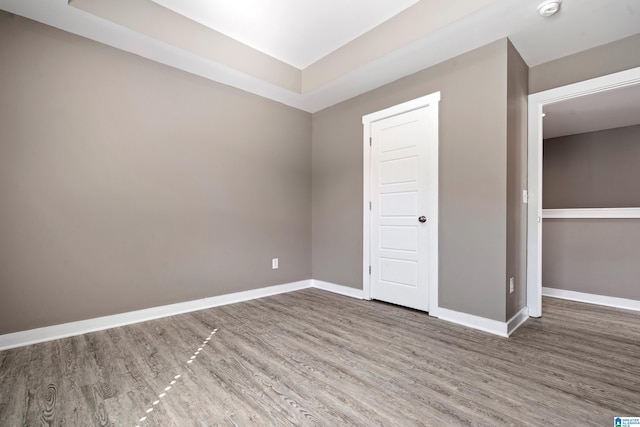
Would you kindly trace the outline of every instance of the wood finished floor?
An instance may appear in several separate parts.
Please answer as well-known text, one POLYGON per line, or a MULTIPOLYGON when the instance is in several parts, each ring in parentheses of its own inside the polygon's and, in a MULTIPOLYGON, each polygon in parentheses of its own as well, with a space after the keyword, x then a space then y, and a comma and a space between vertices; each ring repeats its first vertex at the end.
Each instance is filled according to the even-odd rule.
POLYGON ((640 313, 550 299, 543 300, 543 319, 531 319, 508 340, 434 319, 422 313, 382 303, 356 300, 317 290, 306 290, 0 352, 0 426, 171 426, 208 425, 237 426, 347 426, 471 426, 611 426, 614 416, 640 416, 640 313), (219 329, 191 364, 186 364, 215 327, 219 329), (182 375, 162 399, 158 397, 177 375, 182 375))

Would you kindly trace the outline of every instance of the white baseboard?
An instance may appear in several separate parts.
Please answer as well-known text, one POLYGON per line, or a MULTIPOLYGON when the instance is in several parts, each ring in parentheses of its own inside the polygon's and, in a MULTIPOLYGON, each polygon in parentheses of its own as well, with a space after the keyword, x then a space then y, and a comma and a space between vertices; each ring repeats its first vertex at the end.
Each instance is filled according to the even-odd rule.
POLYGON ((478 316, 460 312, 440 307, 438 310, 438 318, 444 320, 461 325, 486 332, 506 338, 529 318, 528 313, 528 306, 522 309, 507 322, 503 322, 478 316))
POLYGON ((161 306, 118 314, 62 324, 13 333, 0 335, 0 351, 4 350, 83 334, 146 321, 209 308, 275 295, 308 288, 312 286, 312 280, 304 280, 302 281, 229 294, 185 302, 161 306))
POLYGON ((559 289, 546 287, 542 287, 542 295, 555 298, 600 305, 637 311, 640 311, 640 301, 636 300, 586 293, 559 289))
MULTIPOLYGON (((78 335, 151 320, 214 307, 310 288, 311 287, 358 299, 364 299, 364 290, 312 279, 301 281, 196 300, 123 313, 18 332, 0 335, 0 351, 9 349, 78 335)), ((501 322, 481 317, 442 308, 438 309, 438 318, 455 323, 501 336, 507 337, 518 327, 528 319, 528 311, 526 307, 507 322, 501 322)), ((637 305, 635 309, 640 311, 640 302, 634 301, 637 305)), ((630 308, 617 305, 612 305, 617 307, 630 308)))
POLYGON ((364 299, 364 292, 363 290, 335 284, 318 280, 312 279, 311 282, 312 287, 320 289, 334 293, 359 299, 364 299))
MULTIPOLYGON (((436 317, 440 319, 487 332, 504 337, 508 337, 529 318, 528 306, 523 308, 507 322, 501 322, 469 314, 441 308, 438 308, 436 317)), ((363 290, 312 279, 312 287, 328 291, 334 293, 360 299, 365 299, 363 290)))
POLYGON ((525 306, 508 321, 507 322, 507 334, 510 336, 512 333, 529 319, 529 308, 525 306))
POLYGON ((438 318, 444 320, 464 326, 479 330, 504 337, 508 337, 507 328, 507 323, 481 317, 440 307, 438 310, 438 318))

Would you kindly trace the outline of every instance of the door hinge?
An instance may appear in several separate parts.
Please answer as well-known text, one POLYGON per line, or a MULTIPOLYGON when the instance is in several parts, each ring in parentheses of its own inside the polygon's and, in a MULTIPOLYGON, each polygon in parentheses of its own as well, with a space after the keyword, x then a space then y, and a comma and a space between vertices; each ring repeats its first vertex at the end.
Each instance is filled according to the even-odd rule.
POLYGON ((371 266, 369 266, 369 274, 371 274, 371 266))
POLYGON ((372 203, 370 200, 369 205, 371 211, 372 209, 372 203))
POLYGON ((368 142, 370 142, 370 146, 372 146, 372 137, 370 137, 370 141, 368 142))

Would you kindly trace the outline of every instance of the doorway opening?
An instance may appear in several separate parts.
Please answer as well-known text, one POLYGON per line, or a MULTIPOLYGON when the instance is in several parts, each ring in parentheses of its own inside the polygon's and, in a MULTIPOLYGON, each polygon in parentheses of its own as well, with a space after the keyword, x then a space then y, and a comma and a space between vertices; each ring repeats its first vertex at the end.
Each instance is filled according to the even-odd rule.
POLYGON ((528 199, 527 230, 527 303, 530 316, 539 318, 542 314, 542 246, 543 210, 543 120, 545 109, 559 103, 584 97, 630 87, 640 84, 640 68, 629 70, 581 82, 529 95, 528 115, 528 199))

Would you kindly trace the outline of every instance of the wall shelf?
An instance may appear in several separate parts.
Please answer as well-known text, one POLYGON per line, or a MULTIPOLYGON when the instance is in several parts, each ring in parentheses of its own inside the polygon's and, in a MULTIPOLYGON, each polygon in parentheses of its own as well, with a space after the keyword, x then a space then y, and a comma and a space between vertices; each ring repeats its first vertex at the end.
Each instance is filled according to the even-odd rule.
POLYGON ((640 218, 640 208, 635 207, 633 208, 585 208, 563 209, 543 209, 542 214, 543 219, 573 219, 586 218, 607 219, 626 218, 624 219, 635 218, 640 218))

